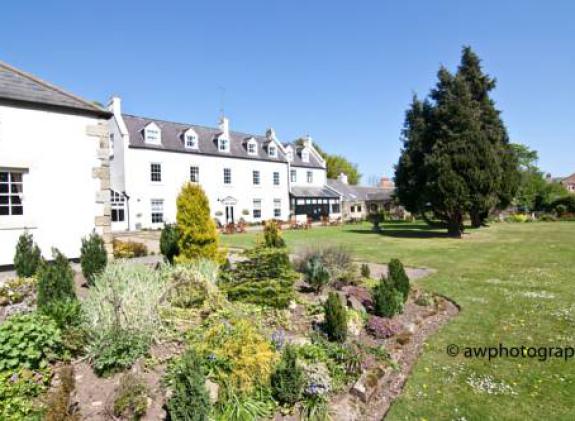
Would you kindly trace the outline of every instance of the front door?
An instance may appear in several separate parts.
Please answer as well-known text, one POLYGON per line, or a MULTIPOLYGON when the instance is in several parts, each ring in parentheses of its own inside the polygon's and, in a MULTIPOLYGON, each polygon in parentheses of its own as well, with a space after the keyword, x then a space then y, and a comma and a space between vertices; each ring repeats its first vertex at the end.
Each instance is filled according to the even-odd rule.
POLYGON ((232 206, 226 206, 225 209, 226 224, 233 223, 234 223, 234 207, 232 206))

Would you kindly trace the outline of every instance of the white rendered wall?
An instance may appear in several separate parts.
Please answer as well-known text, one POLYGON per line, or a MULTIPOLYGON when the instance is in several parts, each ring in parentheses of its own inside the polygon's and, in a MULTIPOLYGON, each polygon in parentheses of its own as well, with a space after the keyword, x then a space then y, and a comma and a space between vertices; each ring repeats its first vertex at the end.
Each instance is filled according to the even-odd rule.
POLYGON ((293 187, 323 187, 327 183, 326 176, 326 169, 311 168, 297 167, 291 166, 290 170, 295 170, 297 178, 296 177, 296 182, 292 182, 289 184, 293 187), (312 172, 312 183, 308 183, 307 178, 307 174, 308 170, 312 172))
POLYGON ((199 182, 209 199, 212 216, 217 217, 223 224, 225 217, 225 207, 221 200, 230 196, 238 202, 234 207, 234 216, 237 223, 241 217, 248 222, 257 222, 274 218, 274 199, 281 199, 281 219, 285 220, 289 219, 289 207, 287 163, 273 162, 183 153, 134 148, 129 148, 124 152, 126 193, 130 196, 130 228, 161 228, 162 224, 151 223, 151 199, 164 199, 164 220, 169 223, 176 221, 176 199, 184 183, 190 180, 190 166, 199 166, 199 182), (162 182, 150 182, 150 163, 160 163, 162 170, 162 182), (253 220, 253 199, 262 199, 261 218, 253 220), (224 185, 223 180, 224 167, 232 170, 232 185, 224 185), (253 186, 252 170, 260 170, 260 186, 253 186), (273 186, 273 172, 279 172, 280 186, 273 186), (242 210, 249 210, 249 215, 243 215, 242 210))
POLYGON ((87 126, 98 124, 96 118, 4 106, 0 106, 0 168, 26 169, 23 179, 23 194, 24 216, 0 216, 0 265, 12 264, 18 236, 28 227, 44 256, 51 259, 51 247, 56 247, 70 258, 79 258, 81 239, 94 229, 96 215, 103 214, 103 204, 96 204, 96 194, 100 187, 100 180, 92 177, 92 168, 100 166, 98 158, 98 138, 86 134, 87 126))

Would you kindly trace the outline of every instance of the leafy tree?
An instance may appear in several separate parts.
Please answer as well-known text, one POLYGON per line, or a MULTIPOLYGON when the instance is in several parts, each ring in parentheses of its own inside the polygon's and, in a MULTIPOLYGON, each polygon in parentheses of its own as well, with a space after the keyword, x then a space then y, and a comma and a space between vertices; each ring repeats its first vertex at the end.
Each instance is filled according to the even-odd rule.
POLYGON ((55 302, 65 300, 77 300, 74 285, 74 273, 66 256, 54 248, 53 253, 54 261, 43 264, 38 273, 37 301, 37 305, 40 310, 51 305, 55 302))
POLYGON ((20 235, 16 248, 14 259, 14 265, 16 272, 19 277, 30 277, 36 274, 42 261, 41 252, 38 246, 34 243, 32 234, 27 231, 20 235))
POLYGON ((346 309, 342 303, 337 293, 333 292, 330 292, 328 298, 324 304, 324 312, 325 320, 324 324, 326 332, 330 341, 345 342, 347 335, 347 316, 346 309))
POLYGON ((203 190, 198 184, 186 183, 183 187, 177 199, 177 227, 179 231, 178 247, 180 253, 175 260, 179 263, 184 263, 203 258, 214 260, 222 264, 224 256, 218 249, 219 243, 215 224, 210 215, 209 202, 203 190))
POLYGON ((105 269, 107 262, 107 252, 102 238, 96 232, 92 232, 88 238, 82 238, 80 263, 81 263, 82 272, 88 284, 93 285, 95 276, 100 273, 105 269))
POLYGON ((396 170, 395 179, 397 198, 411 213, 421 213, 425 218, 428 211, 447 228, 450 235, 460 237, 463 231, 463 220, 468 213, 474 226, 482 225, 491 209, 507 206, 513 198, 518 182, 516 157, 509 145, 507 132, 498 112, 488 94, 495 86, 495 81, 482 73, 479 59, 469 48, 465 46, 459 71, 454 75, 442 67, 438 73, 438 83, 426 100, 422 101, 415 96, 406 114, 404 128, 402 132, 403 148, 396 170))
POLYGON ((297 363, 297 352, 293 346, 287 345, 283 351, 281 360, 271 378, 271 384, 274 397, 281 403, 292 405, 299 401, 305 381, 303 369, 297 363))
POLYGON ((162 230, 160 240, 160 252, 169 262, 171 265, 174 261, 174 259, 179 253, 178 241, 179 239, 179 232, 176 224, 165 224, 162 230))

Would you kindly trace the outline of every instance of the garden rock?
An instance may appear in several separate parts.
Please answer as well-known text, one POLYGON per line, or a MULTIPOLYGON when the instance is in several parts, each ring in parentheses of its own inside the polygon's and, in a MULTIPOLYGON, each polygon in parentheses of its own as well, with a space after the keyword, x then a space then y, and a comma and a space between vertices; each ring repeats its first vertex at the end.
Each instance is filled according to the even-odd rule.
POLYGON ((359 299, 354 296, 349 295, 351 296, 347 296, 347 305, 352 309, 356 311, 362 312, 366 311, 365 307, 359 299))
POLYGON ((208 379, 206 379, 205 384, 209 397, 211 403, 214 404, 218 401, 219 391, 219 384, 215 383, 208 379))
POLYGON ((351 389, 351 393, 355 396, 359 398, 362 402, 367 403, 369 399, 369 396, 366 384, 366 377, 367 373, 363 373, 362 375, 356 382, 351 389))

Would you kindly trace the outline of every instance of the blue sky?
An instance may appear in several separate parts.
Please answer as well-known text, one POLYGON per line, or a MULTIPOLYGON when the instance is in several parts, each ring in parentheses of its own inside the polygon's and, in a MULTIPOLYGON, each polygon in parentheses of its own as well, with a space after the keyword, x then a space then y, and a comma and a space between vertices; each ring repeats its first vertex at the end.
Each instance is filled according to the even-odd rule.
POLYGON ((224 104, 232 129, 261 134, 272 125, 282 140, 290 140, 307 133, 327 151, 343 155, 359 165, 365 183, 374 176, 391 175, 400 150, 399 138, 405 110, 413 94, 426 95, 435 82, 436 73, 441 63, 453 70, 458 62, 462 45, 471 45, 483 60, 485 69, 499 81, 494 95, 512 138, 540 151, 540 167, 559 176, 575 172, 575 1, 353 1, 183 1, 92 1, 22 1, 3 4, 0 31, 0 59, 87 98, 104 102, 113 94, 121 95, 127 113, 214 126, 220 109, 221 87, 225 87, 224 104))

